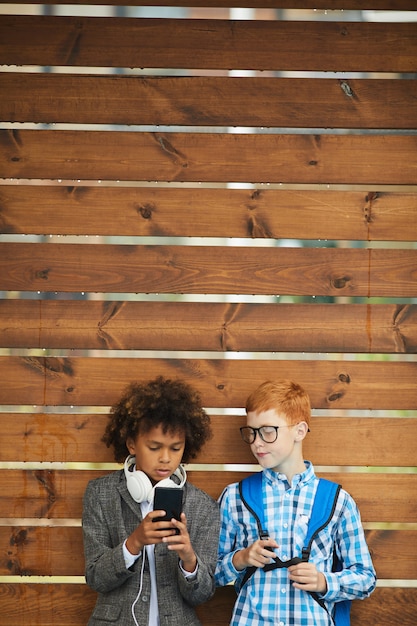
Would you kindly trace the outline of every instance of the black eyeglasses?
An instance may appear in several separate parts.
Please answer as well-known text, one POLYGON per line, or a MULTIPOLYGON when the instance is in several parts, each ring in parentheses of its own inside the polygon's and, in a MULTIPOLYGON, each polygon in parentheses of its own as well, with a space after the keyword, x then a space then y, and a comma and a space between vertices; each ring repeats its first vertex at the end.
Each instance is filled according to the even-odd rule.
POLYGON ((241 427, 240 431, 242 438, 245 443, 250 444, 254 443, 257 433, 263 441, 267 443, 273 443, 277 440, 279 427, 280 428, 294 425, 284 425, 280 426, 263 426, 259 428, 245 427, 241 427))

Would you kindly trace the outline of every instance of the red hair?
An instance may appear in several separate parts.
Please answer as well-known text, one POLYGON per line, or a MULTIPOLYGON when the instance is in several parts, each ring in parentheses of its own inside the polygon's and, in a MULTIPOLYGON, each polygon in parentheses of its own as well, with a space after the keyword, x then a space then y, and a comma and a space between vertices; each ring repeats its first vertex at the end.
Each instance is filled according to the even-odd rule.
POLYGON ((262 412, 275 409, 277 413, 282 414, 285 418, 288 424, 296 424, 302 421, 306 422, 310 427, 311 408, 310 399, 306 391, 299 384, 289 380, 283 380, 281 381, 267 381, 263 383, 250 394, 246 402, 246 413, 251 412, 262 412))

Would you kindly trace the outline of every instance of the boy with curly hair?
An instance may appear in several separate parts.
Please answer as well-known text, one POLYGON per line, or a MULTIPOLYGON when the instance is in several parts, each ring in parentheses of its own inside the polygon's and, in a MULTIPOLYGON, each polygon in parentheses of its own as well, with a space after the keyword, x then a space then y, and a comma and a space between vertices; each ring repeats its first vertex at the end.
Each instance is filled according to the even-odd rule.
POLYGON ((87 485, 83 505, 83 529, 87 584, 99 594, 88 626, 103 626, 111 623, 136 626, 196 626, 201 624, 193 607, 208 600, 214 594, 214 571, 216 562, 219 528, 218 504, 204 492, 187 481, 185 469, 180 465, 194 459, 211 435, 210 419, 202 407, 198 393, 183 381, 159 378, 145 383, 131 383, 113 408, 102 440, 113 448, 115 461, 124 463, 124 468, 92 481, 87 485), (179 520, 172 518, 169 523, 155 520, 166 512, 153 509, 153 496, 157 485, 183 488, 183 510, 179 520))

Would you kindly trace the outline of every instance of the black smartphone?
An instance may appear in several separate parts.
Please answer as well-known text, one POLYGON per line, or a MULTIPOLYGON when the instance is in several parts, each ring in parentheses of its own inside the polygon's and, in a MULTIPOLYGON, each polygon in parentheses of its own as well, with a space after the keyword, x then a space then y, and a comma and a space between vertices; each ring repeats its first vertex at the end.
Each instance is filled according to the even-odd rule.
POLYGON ((180 515, 182 511, 183 489, 174 487, 155 487, 154 500, 154 510, 165 510, 167 515, 155 519, 152 521, 169 521, 173 518, 180 520, 180 515))

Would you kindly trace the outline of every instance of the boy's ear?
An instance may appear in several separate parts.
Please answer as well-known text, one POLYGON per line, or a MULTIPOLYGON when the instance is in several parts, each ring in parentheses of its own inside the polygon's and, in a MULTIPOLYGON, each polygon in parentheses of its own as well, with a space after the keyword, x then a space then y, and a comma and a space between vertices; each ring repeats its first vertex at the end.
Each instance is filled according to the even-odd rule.
POLYGON ((135 450, 133 438, 129 437, 126 440, 126 446, 130 454, 135 454, 135 450))
POLYGON ((300 421, 296 426, 296 431, 295 429, 296 436, 296 440, 298 441, 302 441, 305 437, 309 429, 307 422, 303 421, 300 421))

